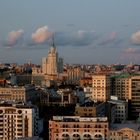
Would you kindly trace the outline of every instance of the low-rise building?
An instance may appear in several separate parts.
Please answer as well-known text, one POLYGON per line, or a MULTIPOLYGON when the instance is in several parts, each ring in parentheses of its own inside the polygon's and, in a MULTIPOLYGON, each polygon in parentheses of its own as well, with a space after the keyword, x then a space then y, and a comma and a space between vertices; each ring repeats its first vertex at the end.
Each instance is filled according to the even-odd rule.
POLYGON ((104 102, 102 103, 98 102, 96 103, 92 102, 88 102, 88 103, 83 104, 85 105, 80 106, 76 106, 75 109, 75 114, 76 116, 87 117, 101 117, 105 116, 105 103, 104 102))
POLYGON ((78 139, 86 140, 93 139, 104 140, 108 140, 109 136, 108 122, 106 117, 88 117, 70 116, 54 116, 52 120, 49 121, 49 140, 63 140, 61 139, 70 140, 80 140, 78 139))
POLYGON ((129 122, 124 122, 126 123, 112 124, 110 125, 109 136, 110 139, 108 140, 139 140, 140 138, 140 125, 139 123, 129 122))
POLYGON ((48 89, 44 88, 43 90, 42 88, 41 99, 40 97, 41 101, 40 99, 41 104, 52 105, 57 105, 64 106, 75 105, 77 101, 77 99, 76 95, 75 95, 73 90, 69 89, 60 89, 57 91, 56 91, 52 89, 48 89))
POLYGON ((110 122, 115 122, 120 123, 126 121, 128 118, 128 102, 122 100, 118 100, 116 96, 116 98, 112 98, 114 96, 111 97, 112 99, 108 101, 109 104, 108 109, 110 113, 110 115, 113 115, 109 117, 111 118, 110 122))
POLYGON ((0 87, 0 101, 8 101, 12 102, 10 101, 14 102, 12 101, 21 102, 25 102, 32 101, 36 100, 38 96, 38 92, 35 88, 34 86, 28 85, 30 86, 21 87, 15 86, 9 87, 11 86, 7 87, 0 87))

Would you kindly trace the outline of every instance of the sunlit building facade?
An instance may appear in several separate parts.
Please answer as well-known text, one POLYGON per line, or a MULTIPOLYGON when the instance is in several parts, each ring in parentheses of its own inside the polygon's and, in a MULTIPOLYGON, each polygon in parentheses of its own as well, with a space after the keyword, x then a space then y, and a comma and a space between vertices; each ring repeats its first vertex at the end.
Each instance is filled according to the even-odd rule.
POLYGON ((30 106, 20 105, 11 105, 7 104, 9 105, 0 105, 0 140, 12 140, 16 138, 29 137, 38 136, 38 124, 39 116, 38 109, 34 107, 30 106))
POLYGON ((97 140, 108 140, 109 136, 108 138, 109 131, 108 133, 108 122, 106 117, 98 117, 100 118, 92 117, 88 117, 70 116, 54 116, 52 120, 49 121, 49 140, 92 140, 90 139, 97 140))
POLYGON ((105 102, 110 98, 111 90, 111 80, 109 75, 103 74, 95 74, 97 75, 93 75, 92 78, 92 99, 95 101, 101 101, 105 102))
POLYGON ((48 56, 43 58, 42 61, 42 70, 43 74, 44 74, 51 76, 59 74, 57 73, 62 73, 63 71, 63 59, 58 57, 57 49, 56 48, 54 44, 50 47, 50 48, 48 52, 48 56))

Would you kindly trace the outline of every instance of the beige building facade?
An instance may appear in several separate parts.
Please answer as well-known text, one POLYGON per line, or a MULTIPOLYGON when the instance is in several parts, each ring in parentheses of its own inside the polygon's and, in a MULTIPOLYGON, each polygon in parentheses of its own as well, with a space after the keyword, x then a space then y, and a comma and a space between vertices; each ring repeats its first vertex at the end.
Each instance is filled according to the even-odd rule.
POLYGON ((30 106, 16 105, 0 105, 0 140, 13 140, 15 138, 30 137, 37 136, 38 134, 38 124, 37 122, 39 118, 38 109, 30 106))
POLYGON ((140 125, 139 123, 131 122, 127 122, 119 124, 108 124, 108 121, 106 117, 88 117, 70 116, 54 116, 52 120, 49 121, 49 140, 139 140, 140 138, 140 125))
POLYGON ((110 88, 111 83, 110 76, 105 74, 95 74, 97 75, 93 75, 92 78, 92 89, 93 87, 92 92, 92 99, 95 101, 99 101, 106 102, 110 97, 110 91, 111 93, 110 88))
POLYGON ((26 87, 28 86, 24 87, 1 87, 0 90, 0 101, 10 101, 23 102, 27 102, 33 100, 37 97, 38 91, 36 91, 34 85, 33 87, 31 86, 26 87))
POLYGON ((42 61, 42 73, 47 75, 50 76, 54 76, 59 74, 57 73, 62 73, 63 71, 63 60, 62 58, 58 58, 58 54, 55 46, 54 43, 50 48, 48 52, 48 56, 43 58, 42 61))
POLYGON ((120 124, 116 124, 112 125, 109 131, 109 140, 140 140, 140 126, 139 124, 127 122, 128 123, 120 124))
POLYGON ((89 139, 98 140, 108 140, 108 125, 107 118, 105 117, 96 118, 94 117, 89 118, 89 117, 70 116, 61 117, 57 116, 55 116, 52 118, 54 119, 49 121, 49 140, 91 140, 89 139))

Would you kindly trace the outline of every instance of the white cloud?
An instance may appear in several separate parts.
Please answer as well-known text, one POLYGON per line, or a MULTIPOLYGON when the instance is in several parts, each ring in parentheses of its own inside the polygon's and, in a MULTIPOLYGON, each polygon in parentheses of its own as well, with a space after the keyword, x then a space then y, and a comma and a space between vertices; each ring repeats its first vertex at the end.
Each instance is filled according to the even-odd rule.
POLYGON ((42 43, 49 39, 52 35, 52 32, 50 32, 47 26, 44 26, 39 28, 35 31, 36 32, 32 34, 32 40, 36 43, 42 43))
POLYGON ((16 44, 17 43, 20 38, 21 40, 21 38, 23 35, 24 32, 21 28, 20 30, 14 31, 9 32, 8 35, 7 41, 7 45, 11 46, 16 44))
POLYGON ((132 43, 136 45, 140 45, 140 31, 133 33, 131 37, 131 39, 132 43))

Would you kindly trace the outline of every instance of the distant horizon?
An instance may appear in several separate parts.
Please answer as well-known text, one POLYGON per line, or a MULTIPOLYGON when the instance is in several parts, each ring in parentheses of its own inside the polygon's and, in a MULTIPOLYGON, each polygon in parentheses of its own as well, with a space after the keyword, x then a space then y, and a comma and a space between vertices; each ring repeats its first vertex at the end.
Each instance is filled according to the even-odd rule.
POLYGON ((0 1, 0 18, 1 22, 0 29, 0 62, 4 63, 11 62, 22 63, 26 62, 30 60, 34 63, 41 64, 41 59, 47 56, 49 46, 50 47, 52 35, 55 34, 55 43, 58 50, 59 56, 63 57, 65 63, 69 63, 74 64, 74 63, 83 64, 113 64, 117 63, 128 64, 131 62, 138 64, 140 59, 140 22, 139 15, 140 11, 139 4, 140 6, 140 1, 137 0, 133 1, 129 0, 125 1, 119 0, 115 1, 109 0, 102 1, 96 0, 87 0, 89 1, 81 0, 73 0, 69 1, 63 0, 59 1, 51 0, 42 0, 38 1, 30 0, 19 1, 15 0, 9 1, 10 0, 0 1))

